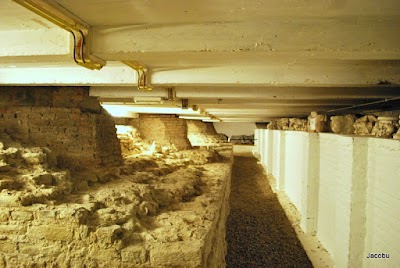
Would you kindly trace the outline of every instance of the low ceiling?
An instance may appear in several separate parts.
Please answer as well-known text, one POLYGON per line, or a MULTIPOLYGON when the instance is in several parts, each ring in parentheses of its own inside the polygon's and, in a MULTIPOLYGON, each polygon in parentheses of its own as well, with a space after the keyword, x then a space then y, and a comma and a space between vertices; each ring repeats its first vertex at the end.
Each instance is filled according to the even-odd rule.
POLYGON ((194 0, 190 1, 140 0, 45 0, 58 4, 91 26, 91 53, 108 62, 100 71, 86 69, 74 63, 72 57, 71 34, 21 6, 11 0, 1 0, 0 8, 0 85, 82 85, 91 86, 91 95, 100 97, 101 102, 129 113, 173 113, 203 118, 205 112, 227 122, 267 122, 272 118, 293 116, 304 117, 314 110, 330 114, 372 112, 386 110, 400 109, 400 102, 391 98, 400 98, 400 0, 268 0, 247 1, 241 0, 194 0), (149 81, 153 87, 153 92, 137 91, 137 73, 120 61, 137 61, 147 66, 150 72, 149 81), (134 97, 161 98, 163 103, 155 104, 137 101, 134 97), (182 99, 188 99, 188 109, 181 110, 182 99), (174 98, 168 97, 168 91, 173 92, 174 98), (193 104, 197 111, 192 111, 193 104), (370 102, 374 105, 364 105, 370 102))

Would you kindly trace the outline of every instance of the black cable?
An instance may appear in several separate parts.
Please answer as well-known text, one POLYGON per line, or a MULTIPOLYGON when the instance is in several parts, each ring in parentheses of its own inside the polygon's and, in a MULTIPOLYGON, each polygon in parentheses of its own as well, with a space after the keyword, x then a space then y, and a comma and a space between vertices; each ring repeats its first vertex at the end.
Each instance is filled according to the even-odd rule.
POLYGON ((83 51, 85 44, 85 40, 84 35, 81 29, 79 29, 80 34, 81 32, 82 38, 82 44, 81 57, 84 64, 86 64, 86 62, 84 56, 84 51, 83 51))
POLYGON ((76 38, 75 33, 71 30, 70 32, 72 33, 74 41, 74 45, 72 46, 74 46, 73 57, 76 64, 79 64, 77 60, 76 59, 76 38))
POLYGON ((360 107, 368 106, 376 104, 383 103, 396 100, 400 100, 400 97, 396 97, 394 98, 381 100, 367 103, 355 105, 347 107, 342 108, 334 109, 327 111, 326 112, 328 113, 337 111, 346 110, 347 110, 360 107))

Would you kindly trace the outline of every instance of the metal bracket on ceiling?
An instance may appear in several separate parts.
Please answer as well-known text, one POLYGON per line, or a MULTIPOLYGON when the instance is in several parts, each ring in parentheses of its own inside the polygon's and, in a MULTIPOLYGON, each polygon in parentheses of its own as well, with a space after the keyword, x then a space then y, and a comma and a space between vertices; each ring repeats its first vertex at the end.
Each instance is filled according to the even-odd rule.
POLYGON ((181 99, 181 108, 184 109, 188 109, 189 108, 188 105, 188 101, 189 103, 188 99, 181 99))
POLYGON ((73 49, 73 57, 75 62, 80 65, 89 69, 94 70, 94 69, 98 70, 105 66, 106 62, 98 57, 91 55, 89 50, 90 46, 90 26, 70 12, 53 1, 49 0, 12 0, 15 2, 37 14, 53 23, 70 32, 74 36, 73 49))
POLYGON ((168 96, 168 101, 172 101, 175 100, 175 90, 172 88, 167 88, 168 96))
POLYGON ((138 77, 137 86, 138 90, 147 91, 151 91, 152 89, 151 85, 148 82, 148 77, 149 73, 148 68, 141 64, 135 61, 123 61, 123 63, 135 70, 136 70, 138 77))

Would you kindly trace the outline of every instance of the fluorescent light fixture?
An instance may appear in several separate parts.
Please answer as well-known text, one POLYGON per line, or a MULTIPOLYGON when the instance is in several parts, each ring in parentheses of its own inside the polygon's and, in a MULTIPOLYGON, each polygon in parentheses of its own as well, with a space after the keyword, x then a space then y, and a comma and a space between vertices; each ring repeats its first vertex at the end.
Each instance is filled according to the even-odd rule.
POLYGON ((144 96, 138 96, 133 98, 134 102, 138 104, 161 104, 163 103, 163 99, 160 97, 148 96, 150 97, 144 96))
POLYGON ((205 117, 201 116, 203 117, 195 116, 180 116, 178 117, 182 119, 195 120, 210 120, 210 118, 209 117, 205 117))
POLYGON ((201 121, 205 122, 221 122, 221 120, 217 119, 205 119, 201 121))
POLYGON ((176 107, 170 107, 151 105, 146 106, 144 105, 118 105, 112 104, 106 103, 108 104, 102 104, 103 107, 112 114, 113 113, 109 111, 128 111, 134 113, 158 114, 172 114, 185 116, 186 115, 190 116, 199 115, 199 112, 195 112, 190 108, 186 110, 176 107))
POLYGON ((140 116, 136 113, 131 111, 125 107, 123 106, 117 106, 103 105, 103 108, 114 117, 134 118, 138 118, 140 116))

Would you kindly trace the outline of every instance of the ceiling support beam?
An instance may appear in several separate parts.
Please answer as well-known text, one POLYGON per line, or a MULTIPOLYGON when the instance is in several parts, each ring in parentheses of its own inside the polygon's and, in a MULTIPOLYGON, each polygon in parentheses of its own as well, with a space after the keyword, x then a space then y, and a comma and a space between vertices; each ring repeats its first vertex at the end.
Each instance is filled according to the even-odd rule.
POLYGON ((130 68, 118 63, 113 63, 109 64, 100 70, 95 72, 79 67, 72 63, 68 65, 58 66, 52 66, 37 68, 33 67, 21 68, 0 68, 0 84, 5 85, 10 85, 21 86, 26 85, 45 86, 49 85, 72 86, 87 86, 96 85, 98 86, 107 84, 110 85, 122 85, 129 86, 131 91, 136 88, 137 78, 136 73, 130 68))

